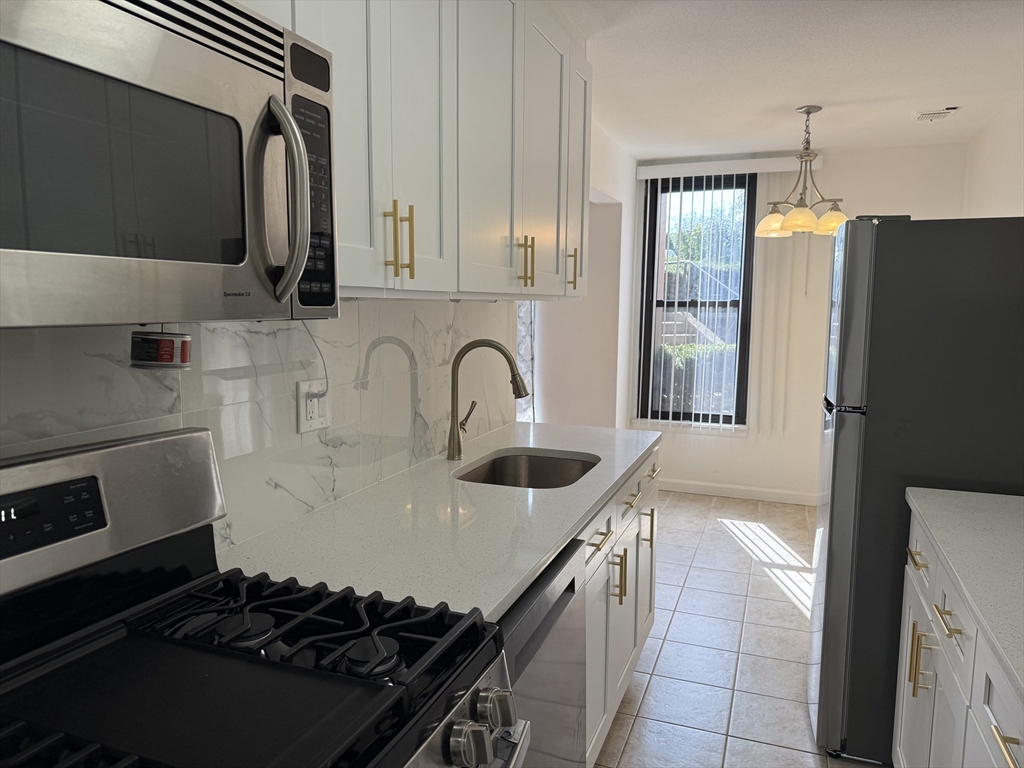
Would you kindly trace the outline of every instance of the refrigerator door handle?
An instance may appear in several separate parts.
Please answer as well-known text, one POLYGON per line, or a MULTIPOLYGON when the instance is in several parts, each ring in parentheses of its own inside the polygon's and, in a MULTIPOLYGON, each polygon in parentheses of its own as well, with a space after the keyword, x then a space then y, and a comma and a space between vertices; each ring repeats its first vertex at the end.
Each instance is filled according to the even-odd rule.
POLYGON ((831 416, 833 412, 840 413, 849 413, 861 415, 865 415, 867 410, 866 405, 855 406, 843 405, 836 405, 825 395, 822 396, 822 407, 826 414, 831 416))

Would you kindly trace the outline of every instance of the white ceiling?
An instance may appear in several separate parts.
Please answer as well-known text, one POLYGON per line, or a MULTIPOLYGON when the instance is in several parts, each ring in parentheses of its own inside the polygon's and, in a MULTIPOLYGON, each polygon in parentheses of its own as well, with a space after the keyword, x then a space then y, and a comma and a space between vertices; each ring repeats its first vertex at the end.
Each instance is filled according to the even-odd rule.
POLYGON ((594 118, 631 154, 640 160, 799 149, 804 119, 793 110, 802 104, 820 104, 825 110, 812 118, 812 145, 817 148, 965 142, 1006 104, 1024 90, 1024 1, 1013 0, 558 0, 555 5, 588 37, 587 55, 595 70, 594 118), (917 112, 960 105, 956 115, 936 122, 916 121, 917 112))

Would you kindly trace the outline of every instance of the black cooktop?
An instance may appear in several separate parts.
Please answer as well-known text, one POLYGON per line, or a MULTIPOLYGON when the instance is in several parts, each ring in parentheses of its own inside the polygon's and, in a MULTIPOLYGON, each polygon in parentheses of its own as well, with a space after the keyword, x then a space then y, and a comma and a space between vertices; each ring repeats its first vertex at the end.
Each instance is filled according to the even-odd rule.
POLYGON ((427 729, 421 727, 444 716, 448 691, 474 681, 501 652, 500 633, 475 610, 462 614, 450 611, 446 604, 423 608, 411 598, 389 602, 379 593, 359 597, 351 588, 333 592, 322 583, 305 588, 292 579, 274 583, 265 573, 250 578, 237 570, 209 575, 104 626, 20 665, 19 674, 4 680, 0 704, 0 765, 159 766, 359 766, 403 764, 427 729), (68 760, 81 752, 79 763, 68 760))

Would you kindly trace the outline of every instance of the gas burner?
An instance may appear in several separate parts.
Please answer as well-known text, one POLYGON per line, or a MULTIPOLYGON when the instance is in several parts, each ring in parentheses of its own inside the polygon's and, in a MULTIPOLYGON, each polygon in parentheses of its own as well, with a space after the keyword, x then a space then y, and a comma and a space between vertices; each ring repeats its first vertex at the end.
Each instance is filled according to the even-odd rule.
POLYGON ((380 680, 406 668, 398 653, 400 646, 396 640, 388 637, 376 637, 371 635, 357 639, 346 652, 341 666, 342 670, 356 676, 380 680))
POLYGON ((215 630, 219 640, 231 648, 246 649, 257 645, 270 635, 274 628, 275 624, 273 617, 265 613, 251 612, 247 614, 248 624, 246 628, 246 614, 238 614, 224 618, 216 625, 215 630), (243 630, 239 635, 238 630, 243 630))

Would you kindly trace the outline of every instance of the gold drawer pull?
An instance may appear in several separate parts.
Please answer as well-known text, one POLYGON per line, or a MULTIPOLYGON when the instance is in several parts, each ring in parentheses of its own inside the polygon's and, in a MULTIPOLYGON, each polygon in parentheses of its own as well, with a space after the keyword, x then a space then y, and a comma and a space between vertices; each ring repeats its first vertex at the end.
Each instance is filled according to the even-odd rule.
POLYGON ((621 555, 613 555, 611 559, 613 565, 619 567, 619 579, 617 591, 611 591, 611 596, 618 598, 618 604, 622 605, 624 599, 627 595, 628 549, 624 549, 621 555))
POLYGON ((659 475, 662 470, 662 467, 658 467, 652 470, 652 472, 648 473, 647 477, 649 480, 653 480, 659 475))
POLYGON ((650 516, 650 538, 644 538, 641 534, 641 541, 645 542, 649 542, 650 549, 654 549, 655 529, 655 508, 652 506, 650 512, 640 512, 641 516, 650 516))
POLYGON ((635 508, 642 498, 644 494, 641 492, 639 492, 631 495, 633 498, 629 501, 622 502, 630 509, 635 508))
POLYGON ((933 604, 933 609, 944 632, 947 638, 951 638, 957 634, 962 634, 962 629, 950 625, 946 617, 952 616, 953 611, 949 610, 941 609, 937 604, 933 604))
POLYGON ((1017 738, 1004 735, 1001 731, 998 725, 993 723, 991 726, 991 730, 997 741, 1005 761, 1006 761, 1008 768, 1021 768, 1014 755, 1009 751, 1009 745, 1021 745, 1021 740, 1017 738))
POLYGON ((614 530, 609 530, 605 532, 598 531, 595 535, 601 535, 602 539, 597 543, 588 542, 587 546, 595 547, 598 552, 602 551, 605 546, 614 534, 614 530))
POLYGON ((575 290, 577 289, 578 254, 578 248, 574 248, 573 253, 567 253, 567 259, 573 259, 573 274, 572 279, 567 281, 567 284, 575 290))
POLYGON ((917 559, 923 555, 921 551, 912 550, 908 547, 906 551, 914 568, 919 571, 928 567, 928 562, 920 561, 917 559))

